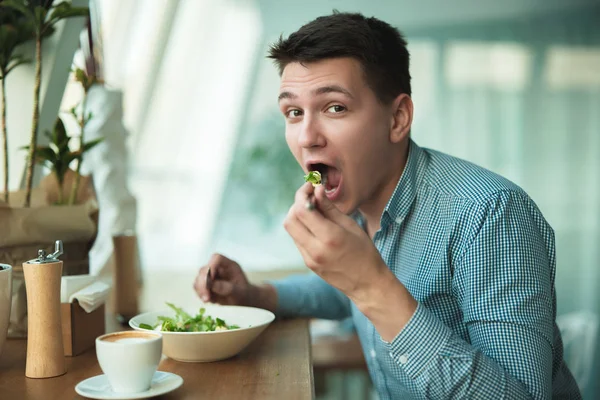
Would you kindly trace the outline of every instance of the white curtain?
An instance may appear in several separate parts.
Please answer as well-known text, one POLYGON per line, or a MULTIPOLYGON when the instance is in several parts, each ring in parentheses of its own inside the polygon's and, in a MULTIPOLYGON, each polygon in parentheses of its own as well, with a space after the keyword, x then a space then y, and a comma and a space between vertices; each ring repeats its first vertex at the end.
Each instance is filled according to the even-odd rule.
POLYGON ((213 226, 229 164, 239 116, 245 100, 249 73, 261 33, 260 15, 253 1, 169 0, 96 0, 100 15, 106 81, 109 86, 122 90, 124 94, 124 121, 131 134, 130 146, 132 154, 130 186, 138 201, 137 231, 143 268, 147 270, 158 269, 195 269, 201 265, 203 252, 213 226))

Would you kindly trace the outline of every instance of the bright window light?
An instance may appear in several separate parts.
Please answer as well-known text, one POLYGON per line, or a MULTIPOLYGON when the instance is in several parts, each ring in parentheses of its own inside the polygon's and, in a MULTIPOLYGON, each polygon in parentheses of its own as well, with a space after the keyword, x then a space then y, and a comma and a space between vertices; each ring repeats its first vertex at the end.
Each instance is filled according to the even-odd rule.
POLYGON ((532 54, 528 47, 520 44, 508 42, 472 42, 459 41, 449 43, 446 49, 445 78, 449 85, 456 88, 465 87, 481 86, 503 91, 519 91, 524 89, 530 81, 532 54))
POLYGON ((573 89, 600 88, 600 47, 593 47, 553 46, 548 49, 546 55, 544 77, 545 81, 550 89, 556 90, 573 89))

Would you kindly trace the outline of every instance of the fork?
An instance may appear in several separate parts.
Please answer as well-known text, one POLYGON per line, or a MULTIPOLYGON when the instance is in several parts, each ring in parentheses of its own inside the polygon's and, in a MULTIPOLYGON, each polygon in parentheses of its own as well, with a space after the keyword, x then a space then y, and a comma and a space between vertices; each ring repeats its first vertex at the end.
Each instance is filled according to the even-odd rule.
MULTIPOLYGON (((314 193, 309 195, 306 204, 306 208, 310 211, 314 210, 316 207, 316 205, 314 199, 314 193)), ((327 175, 325 174, 323 174, 321 180, 321 185, 326 185, 327 179, 327 175)))
POLYGON ((207 291, 208 289, 209 293, 212 291, 213 282, 213 278, 211 276, 211 270, 209 266, 207 273, 206 282, 207 291))

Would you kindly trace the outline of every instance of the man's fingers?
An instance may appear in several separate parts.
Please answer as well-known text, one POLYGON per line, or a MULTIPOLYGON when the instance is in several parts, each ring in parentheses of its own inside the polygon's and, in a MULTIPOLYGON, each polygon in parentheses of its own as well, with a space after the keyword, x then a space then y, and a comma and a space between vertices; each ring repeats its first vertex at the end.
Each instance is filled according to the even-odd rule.
POLYGON ((314 204, 310 207, 316 207, 315 201, 313 193, 314 193, 314 187, 309 183, 305 183, 296 191, 295 195, 294 204, 301 204, 305 208, 309 207, 309 202, 314 204))
POLYGON ((234 261, 220 254, 216 253, 211 256, 206 268, 210 268, 211 276, 212 279, 225 278, 231 277, 237 267, 237 263, 234 261))
POLYGON ((310 252, 315 251, 318 244, 317 240, 311 232, 297 219, 293 213, 290 213, 284 222, 284 226, 294 241, 296 246, 301 254, 306 265, 311 269, 316 264, 310 252))
POLYGON ((228 296, 232 294, 234 288, 234 284, 232 282, 224 280, 214 280, 212 288, 212 292, 220 296, 228 296))
POLYGON ((325 189, 322 185, 315 188, 315 195, 318 207, 321 212, 326 218, 347 229, 355 225, 354 220, 343 213, 335 206, 335 204, 328 199, 325 193, 325 189))
POLYGON ((308 183, 303 184, 296 193, 296 200, 298 199, 298 195, 304 196, 305 198, 313 194, 315 190, 315 188, 312 184, 307 182, 308 183))
POLYGON ((205 302, 210 301, 210 293, 206 286, 206 278, 208 270, 208 266, 203 266, 199 271, 194 282, 194 289, 199 297, 205 302))
POLYGON ((210 258, 207 264, 200 269, 194 283, 194 289, 200 298, 205 302, 211 301, 211 300, 216 292, 215 290, 216 280, 219 278, 228 278, 237 264, 235 262, 220 254, 214 253, 210 258), (209 270, 210 272, 213 283, 212 293, 208 289, 206 284, 207 277, 209 270))
POLYGON ((317 264, 313 258, 311 254, 310 254, 303 248, 296 243, 296 245, 305 263, 308 268, 313 269, 317 264))
POLYGON ((308 210, 300 205, 295 203, 294 208, 294 213, 296 217, 317 240, 321 242, 326 242, 328 237, 332 235, 340 235, 342 234, 340 226, 336 222, 329 219, 318 210, 308 210))
POLYGON ((298 217, 298 212, 311 212, 306 210, 298 210, 299 205, 295 204, 290 211, 284 222, 284 227, 295 242, 297 247, 310 252, 314 247, 317 240, 313 234, 301 221, 298 217))
POLYGON ((226 257, 220 254, 216 253, 214 253, 209 260, 208 264, 207 262, 207 267, 211 268, 211 270, 215 270, 216 271, 219 269, 227 267, 232 261, 226 257))

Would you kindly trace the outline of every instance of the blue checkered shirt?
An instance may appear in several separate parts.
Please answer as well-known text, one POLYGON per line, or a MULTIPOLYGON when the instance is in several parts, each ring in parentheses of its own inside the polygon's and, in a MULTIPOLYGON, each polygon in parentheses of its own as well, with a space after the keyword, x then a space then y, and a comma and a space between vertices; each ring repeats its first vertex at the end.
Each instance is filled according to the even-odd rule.
MULTIPOLYGON (((556 303, 554 284, 555 274, 555 254, 554 233, 535 204, 521 188, 498 175, 465 161, 429 149, 421 148, 411 141, 408 160, 401 178, 381 217, 381 227, 373 239, 384 261, 418 302, 417 311, 390 344, 382 339, 372 324, 347 297, 314 274, 296 276, 273 282, 278 294, 278 315, 341 319, 351 316, 360 339, 372 381, 381 399, 577 399, 581 398, 576 382, 564 362, 562 340, 555 321, 556 303)), ((357 222, 364 226, 364 220, 357 214, 357 222)))

